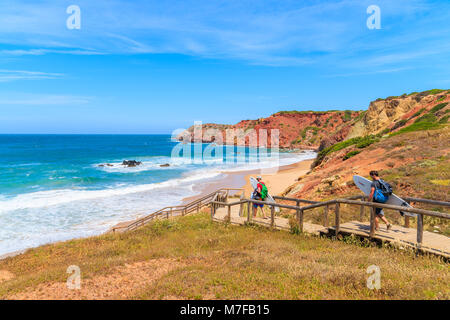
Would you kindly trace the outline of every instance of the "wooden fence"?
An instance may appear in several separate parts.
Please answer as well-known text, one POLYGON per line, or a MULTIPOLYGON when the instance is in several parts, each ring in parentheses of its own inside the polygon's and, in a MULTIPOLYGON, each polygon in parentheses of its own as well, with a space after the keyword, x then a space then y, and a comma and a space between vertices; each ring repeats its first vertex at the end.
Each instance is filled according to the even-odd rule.
MULTIPOLYGON (((244 190, 241 188, 222 188, 193 201, 185 205, 175 206, 171 206, 165 207, 144 217, 124 226, 117 226, 112 228, 111 231, 114 232, 120 231, 121 232, 134 230, 154 220, 155 219, 168 218, 172 216, 183 216, 193 212, 198 212, 204 207, 208 205, 213 201, 221 203, 225 203, 232 192, 239 194, 240 190, 240 196, 241 200, 244 196, 244 190)), ((216 208, 221 205, 215 205, 216 208)))
MULTIPOLYGON (((416 208, 410 208, 399 206, 371 202, 365 201, 367 197, 361 196, 355 196, 343 199, 337 199, 321 202, 302 199, 280 197, 278 196, 273 199, 288 201, 293 201, 297 205, 290 205, 278 203, 268 204, 267 202, 250 199, 242 199, 238 201, 230 203, 221 202, 215 200, 211 202, 211 218, 213 218, 217 207, 222 206, 228 207, 228 219, 230 219, 231 206, 240 205, 240 213, 242 213, 243 206, 247 205, 247 222, 252 222, 251 204, 261 204, 268 205, 271 210, 271 220, 270 225, 274 228, 275 212, 274 207, 295 210, 299 232, 303 232, 304 217, 306 212, 313 209, 323 207, 323 226, 328 228, 329 221, 329 210, 334 208, 334 228, 336 236, 340 233, 341 220, 340 209, 341 204, 360 206, 360 219, 362 220, 364 213, 364 208, 370 208, 370 230, 369 237, 373 238, 375 235, 375 208, 389 209, 417 214, 417 245, 420 246, 423 241, 423 233, 424 229, 423 222, 423 216, 430 216, 445 219, 450 219, 450 214, 446 213, 416 208), (307 204, 306 206, 300 206, 301 202, 307 204)), ((450 202, 416 198, 403 198, 407 201, 412 202, 417 202, 436 205, 446 207, 450 207, 450 202)), ((405 216, 405 224, 409 224, 409 217, 405 216)))

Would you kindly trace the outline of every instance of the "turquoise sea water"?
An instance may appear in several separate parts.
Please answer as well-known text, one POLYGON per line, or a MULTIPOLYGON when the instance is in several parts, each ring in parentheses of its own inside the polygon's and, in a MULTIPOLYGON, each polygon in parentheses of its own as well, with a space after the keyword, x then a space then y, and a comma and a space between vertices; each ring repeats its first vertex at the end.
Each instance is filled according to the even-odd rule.
MULTIPOLYGON (((105 231, 118 222, 134 219, 168 205, 179 205, 183 198, 195 195, 194 185, 202 184, 225 177, 223 171, 236 171, 259 168, 266 168, 274 165, 274 158, 258 159, 256 151, 245 147, 233 156, 225 159, 226 152, 213 152, 193 162, 194 153, 190 156, 179 153, 171 156, 176 147, 180 148, 181 144, 172 140, 170 135, 0 135, 0 255, 6 253, 56 241, 97 234, 105 231), (132 168, 125 167, 120 164, 126 159, 142 161, 142 165, 132 168), (168 168, 159 165, 169 163, 168 168), (106 163, 113 166, 98 166, 106 163)), ((315 153, 308 152, 301 154, 279 153, 279 164, 283 165, 314 157, 315 153)), ((201 155, 209 146, 199 145, 201 155)))

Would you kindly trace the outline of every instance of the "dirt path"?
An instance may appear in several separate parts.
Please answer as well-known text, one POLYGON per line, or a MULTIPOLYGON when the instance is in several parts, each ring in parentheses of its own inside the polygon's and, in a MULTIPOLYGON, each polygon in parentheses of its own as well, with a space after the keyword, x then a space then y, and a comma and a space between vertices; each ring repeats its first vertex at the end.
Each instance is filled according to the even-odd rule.
POLYGON ((66 282, 57 282, 41 284, 34 288, 8 297, 8 299, 18 299, 22 300, 35 299, 66 300, 93 299, 126 299, 132 296, 141 289, 173 270, 184 265, 184 264, 174 259, 154 259, 152 260, 130 264, 113 269, 111 273, 107 275, 96 276, 90 279, 81 279, 81 289, 68 289, 66 282))

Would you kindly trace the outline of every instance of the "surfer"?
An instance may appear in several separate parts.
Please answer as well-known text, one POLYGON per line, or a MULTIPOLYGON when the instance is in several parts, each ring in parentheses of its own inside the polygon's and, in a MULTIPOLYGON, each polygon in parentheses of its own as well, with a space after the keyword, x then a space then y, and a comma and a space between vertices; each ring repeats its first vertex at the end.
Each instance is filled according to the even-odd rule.
MULTIPOLYGON (((388 184, 380 178, 378 172, 373 170, 374 171, 370 171, 370 175, 373 180, 371 186, 371 192, 369 196, 369 200, 378 203, 385 203, 388 199, 389 195, 385 192, 382 191, 391 187, 388 184)), ((379 218, 387 225, 387 230, 390 230, 392 226, 388 221, 384 215, 382 208, 375 208, 375 230, 378 231, 379 229, 379 218)))
MULTIPOLYGON (((265 184, 262 180, 262 176, 257 176, 256 180, 258 182, 256 187, 252 195, 252 199, 256 200, 263 201, 267 198, 268 190, 265 184)), ((268 218, 265 213, 265 209, 263 204, 258 204, 254 203, 253 206, 253 217, 256 217, 258 207, 260 207, 262 211, 263 217, 264 219, 268 219, 268 218)))

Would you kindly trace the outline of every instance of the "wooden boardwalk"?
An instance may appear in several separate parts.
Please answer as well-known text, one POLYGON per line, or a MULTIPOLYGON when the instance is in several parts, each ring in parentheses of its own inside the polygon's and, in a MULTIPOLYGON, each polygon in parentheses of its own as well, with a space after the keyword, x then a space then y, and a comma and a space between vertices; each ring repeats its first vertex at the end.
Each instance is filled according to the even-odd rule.
MULTIPOLYGON (((423 242, 419 247, 416 242, 417 230, 412 228, 408 228, 393 225, 391 230, 387 231, 385 225, 380 224, 380 230, 376 232, 373 238, 381 241, 393 243, 400 246, 413 248, 422 251, 442 256, 446 258, 450 258, 450 238, 444 235, 426 231, 423 232, 423 242)), ((355 235, 366 238, 370 237, 370 222, 352 221, 340 224, 340 234, 345 235, 355 235)), ((303 232, 318 235, 335 234, 335 227, 325 227, 321 225, 304 222, 303 227, 303 232)), ((230 206, 230 223, 240 225, 244 225, 248 217, 239 215, 239 206, 230 206)), ((216 209, 213 219, 213 221, 224 222, 228 220, 228 207, 222 207, 216 209)), ((281 217, 274 217, 274 228, 288 231, 290 230, 289 219, 281 217)), ((270 227, 271 223, 270 214, 269 219, 264 219, 260 217, 252 218, 252 222, 265 226, 270 227)))

